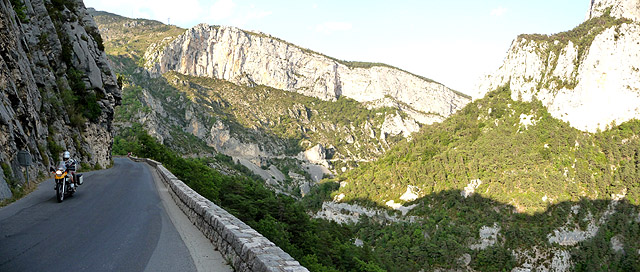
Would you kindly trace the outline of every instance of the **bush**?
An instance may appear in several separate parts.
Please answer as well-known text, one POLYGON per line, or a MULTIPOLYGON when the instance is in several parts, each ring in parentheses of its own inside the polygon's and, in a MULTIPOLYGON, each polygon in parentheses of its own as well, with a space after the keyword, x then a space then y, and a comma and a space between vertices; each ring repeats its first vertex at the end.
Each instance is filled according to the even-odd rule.
POLYGON ((515 257, 512 255, 510 250, 501 246, 492 246, 478 252, 473 260, 471 266, 477 269, 484 271, 511 271, 515 267, 516 263, 515 257))
POLYGON ((105 49, 103 40, 100 34, 98 29, 86 27, 85 30, 88 34, 92 36, 93 40, 97 43, 98 48, 100 51, 104 51, 105 49))
POLYGON ((26 11, 26 7, 23 2, 22 0, 10 0, 14 10, 20 21, 20 22, 24 23, 28 23, 29 21, 25 12, 26 11))
POLYGON ((61 11, 62 11, 66 8, 70 10, 71 11, 75 11, 76 7, 76 6, 73 0, 51 0, 51 3, 56 10, 61 11))
POLYGON ((53 134, 52 130, 53 131, 52 127, 49 127, 49 135, 47 138, 47 145, 50 153, 53 160, 54 164, 57 164, 59 161, 59 154, 61 154, 64 150, 63 148, 54 141, 52 136, 53 134))
POLYGON ((1 164, 0 162, 0 166, 2 169, 6 180, 7 178, 7 181, 13 180, 13 176, 12 172, 13 172, 11 168, 7 163, 3 162, 1 164))
POLYGON ((85 121, 77 119, 80 117, 73 115, 79 114, 83 117, 88 119, 93 122, 97 121, 103 111, 97 102, 98 98, 94 90, 87 90, 83 79, 85 76, 84 72, 71 68, 67 72, 68 79, 71 90, 63 90, 61 96, 67 107, 67 111, 71 116, 75 118, 75 122, 71 122, 77 127, 82 127, 85 121))

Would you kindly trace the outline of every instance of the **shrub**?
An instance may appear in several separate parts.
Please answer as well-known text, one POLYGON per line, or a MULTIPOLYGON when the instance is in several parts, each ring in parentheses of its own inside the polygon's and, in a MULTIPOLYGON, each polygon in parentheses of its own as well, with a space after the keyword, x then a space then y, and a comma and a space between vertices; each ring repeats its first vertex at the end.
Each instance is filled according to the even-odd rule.
POLYGON ((50 128, 49 126, 49 135, 47 138, 47 145, 52 158, 53 158, 54 164, 57 164, 59 160, 59 154, 61 154, 64 150, 63 148, 54 141, 52 135, 53 135, 51 126, 50 128))
POLYGON ((85 27, 85 31, 90 35, 91 35, 93 39, 97 44, 98 48, 100 51, 104 51, 105 49, 103 40, 100 34, 98 29, 95 28, 85 27))
POLYGON ((51 4, 59 11, 62 11, 66 8, 70 10, 71 11, 75 11, 76 7, 76 6, 73 0, 51 0, 51 4))
MULTIPOLYGON (((84 117, 94 122, 98 119, 102 112, 101 108, 97 102, 98 98, 94 90, 87 90, 83 79, 85 76, 84 72, 71 68, 67 73, 69 84, 73 94, 69 94, 67 90, 63 90, 63 100, 67 106, 73 106, 73 108, 67 108, 69 115, 80 114, 84 117)), ((83 122, 80 123, 77 117, 75 117, 76 122, 71 122, 77 127, 82 127, 83 122)))
POLYGON ((29 21, 25 12, 26 8, 22 0, 10 0, 14 10, 20 21, 20 22, 24 23, 28 23, 29 21))

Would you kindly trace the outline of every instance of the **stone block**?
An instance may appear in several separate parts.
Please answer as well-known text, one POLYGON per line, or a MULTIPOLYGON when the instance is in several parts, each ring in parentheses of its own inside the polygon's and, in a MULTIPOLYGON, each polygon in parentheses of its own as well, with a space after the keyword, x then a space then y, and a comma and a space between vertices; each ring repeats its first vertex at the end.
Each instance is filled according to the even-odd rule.
POLYGON ((240 256, 247 262, 251 262, 255 260, 257 256, 256 250, 255 249, 259 247, 262 244, 249 242, 243 244, 240 252, 240 256))
POLYGON ((282 271, 291 272, 308 272, 309 270, 304 267, 300 266, 302 265, 296 264, 298 265, 295 265, 284 267, 284 270, 282 271))

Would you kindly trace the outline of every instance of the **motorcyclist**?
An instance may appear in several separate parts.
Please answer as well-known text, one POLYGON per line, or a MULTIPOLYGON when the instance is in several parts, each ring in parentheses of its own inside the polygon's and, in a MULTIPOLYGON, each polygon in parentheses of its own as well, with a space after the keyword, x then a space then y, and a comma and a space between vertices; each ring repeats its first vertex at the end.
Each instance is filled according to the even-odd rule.
POLYGON ((74 186, 74 187, 78 185, 75 181, 76 181, 76 167, 77 161, 73 159, 70 158, 70 152, 66 150, 63 154, 63 160, 68 171, 71 177, 71 182, 74 186))

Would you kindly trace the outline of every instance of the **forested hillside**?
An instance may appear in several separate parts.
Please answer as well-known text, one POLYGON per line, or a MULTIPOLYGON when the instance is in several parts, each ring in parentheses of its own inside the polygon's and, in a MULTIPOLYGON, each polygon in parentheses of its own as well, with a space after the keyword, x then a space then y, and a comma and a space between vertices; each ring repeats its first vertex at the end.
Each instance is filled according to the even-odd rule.
POLYGON ((611 199, 613 194, 626 194, 626 199, 636 205, 640 204, 640 138, 640 121, 635 120, 613 127, 605 132, 587 133, 572 128, 566 123, 551 117, 538 100, 530 103, 511 100, 509 87, 504 87, 472 103, 443 123, 430 126, 415 135, 413 139, 399 144, 377 161, 363 166, 338 179, 347 183, 336 192, 345 194, 343 201, 367 199, 383 204, 389 200, 403 202, 399 198, 409 186, 415 186, 422 196, 440 192, 444 190, 462 190, 474 180, 480 181, 475 191, 483 196, 514 206, 518 212, 542 212, 551 204, 566 201, 577 201, 582 198, 597 199, 611 199))
POLYGON ((423 268, 460 268, 469 267, 482 271, 509 271, 515 267, 574 268, 579 271, 608 270, 640 270, 640 231, 640 179, 640 121, 634 120, 595 134, 582 132, 549 115, 540 102, 521 102, 511 100, 508 86, 490 93, 484 98, 473 102, 444 122, 426 127, 411 140, 400 143, 377 161, 362 166, 325 184, 341 182, 330 196, 336 201, 358 203, 365 206, 383 208, 389 200, 404 203, 401 197, 410 185, 419 198, 404 205, 415 205, 402 222, 362 219, 356 225, 356 235, 367 243, 390 271, 414 271, 423 268))

